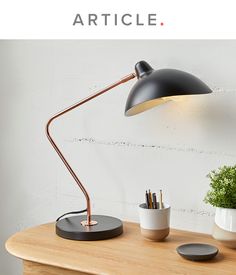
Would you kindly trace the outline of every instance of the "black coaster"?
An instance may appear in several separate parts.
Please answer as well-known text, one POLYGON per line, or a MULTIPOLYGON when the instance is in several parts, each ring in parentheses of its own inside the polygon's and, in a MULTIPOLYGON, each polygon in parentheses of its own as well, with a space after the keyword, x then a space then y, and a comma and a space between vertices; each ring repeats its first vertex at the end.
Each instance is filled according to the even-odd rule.
POLYGON ((74 240, 79 240, 90 241, 108 239, 115 237, 123 233, 123 226, 122 221, 116 218, 108 216, 98 215, 91 215, 92 220, 97 221, 97 224, 92 226, 85 226, 81 225, 82 221, 86 220, 87 215, 80 215, 76 216, 67 218, 60 220, 56 223, 56 234, 63 238, 74 240))
POLYGON ((181 245, 176 249, 177 251, 183 258, 194 261, 203 261, 213 259, 218 253, 218 249, 214 246, 208 244, 196 243, 188 243, 190 244, 185 244, 181 245))

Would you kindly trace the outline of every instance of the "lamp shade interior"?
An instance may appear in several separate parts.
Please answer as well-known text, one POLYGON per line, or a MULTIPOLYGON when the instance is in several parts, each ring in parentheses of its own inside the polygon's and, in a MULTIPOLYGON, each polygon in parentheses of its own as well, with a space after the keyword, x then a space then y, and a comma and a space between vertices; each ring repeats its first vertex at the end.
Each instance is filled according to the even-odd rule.
POLYGON ((173 97, 187 95, 207 94, 213 91, 203 82, 198 78, 191 74, 187 73, 183 71, 172 69, 166 69, 154 70, 148 63, 144 61, 140 61, 135 65, 135 69, 138 80, 131 90, 126 103, 125 112, 125 116, 131 116, 137 114, 154 107, 165 102, 169 100, 173 97))

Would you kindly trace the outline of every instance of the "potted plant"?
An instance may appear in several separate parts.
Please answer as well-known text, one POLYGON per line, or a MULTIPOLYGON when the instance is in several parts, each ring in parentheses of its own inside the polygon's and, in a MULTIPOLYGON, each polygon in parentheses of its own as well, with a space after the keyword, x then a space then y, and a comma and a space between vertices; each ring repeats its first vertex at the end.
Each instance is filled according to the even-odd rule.
POLYGON ((236 249, 236 165, 234 166, 224 166, 210 172, 207 176, 210 180, 210 185, 211 189, 207 193, 204 199, 205 202, 210 204, 216 208, 215 217, 215 222, 213 230, 213 237, 221 242, 225 245, 236 249))

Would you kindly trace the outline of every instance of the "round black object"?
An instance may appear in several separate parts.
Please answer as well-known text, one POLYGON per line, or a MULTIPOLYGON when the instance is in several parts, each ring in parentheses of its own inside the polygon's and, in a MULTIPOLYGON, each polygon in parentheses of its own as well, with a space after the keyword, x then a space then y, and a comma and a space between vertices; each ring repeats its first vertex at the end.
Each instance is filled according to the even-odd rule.
POLYGON ((123 226, 122 221, 116 218, 108 216, 98 215, 92 215, 92 220, 97 221, 97 224, 92 226, 84 226, 80 223, 86 219, 87 215, 80 215, 78 216, 71 217, 60 220, 56 223, 56 234, 63 238, 74 240, 94 241, 97 240, 109 239, 117 236, 123 233, 123 226))
POLYGON ((177 251, 183 258, 194 261, 203 261, 213 259, 218 253, 218 249, 214 246, 208 244, 196 243, 188 243, 190 244, 185 244, 181 245, 176 249, 177 251))

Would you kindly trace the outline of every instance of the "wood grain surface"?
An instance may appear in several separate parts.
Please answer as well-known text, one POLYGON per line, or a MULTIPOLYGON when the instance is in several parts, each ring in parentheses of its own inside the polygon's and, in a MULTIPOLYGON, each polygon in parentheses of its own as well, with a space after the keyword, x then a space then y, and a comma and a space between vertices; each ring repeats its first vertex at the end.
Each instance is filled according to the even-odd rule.
POLYGON ((41 264, 24 260, 24 275, 88 275, 88 273, 81 272, 77 271, 70 270, 58 267, 41 264))
POLYGON ((163 242, 153 242, 144 239, 140 233, 139 226, 134 223, 124 222, 124 234, 114 239, 99 241, 73 241, 60 238, 55 233, 55 223, 41 225, 15 234, 6 242, 6 249, 13 255, 24 260, 25 264, 26 275, 43 274, 73 274, 75 273, 55 273, 53 269, 60 268, 79 272, 75 274, 87 273, 90 274, 128 274, 159 274, 163 275, 168 274, 204 274, 209 275, 236 274, 236 250, 230 249, 222 246, 209 235, 183 231, 175 230, 172 229, 168 238, 163 242), (180 257, 176 251, 176 247, 181 244, 189 242, 208 243, 217 246, 220 252, 214 260, 206 262, 194 262, 188 261, 180 257), (34 267, 40 269, 46 268, 43 265, 51 267, 51 271, 38 273, 30 272, 26 270, 33 270, 34 263, 39 263, 34 267))

